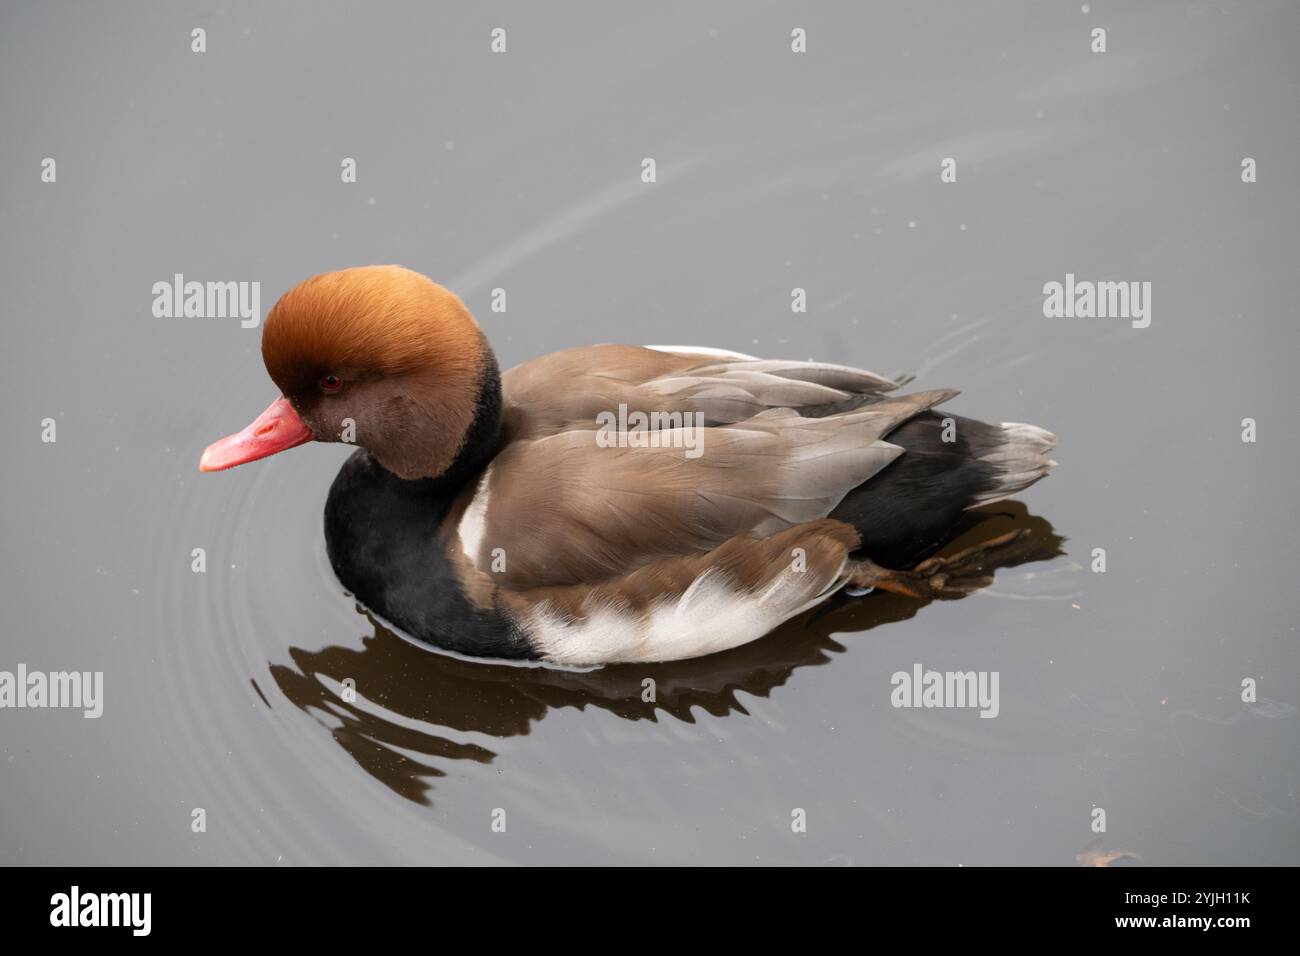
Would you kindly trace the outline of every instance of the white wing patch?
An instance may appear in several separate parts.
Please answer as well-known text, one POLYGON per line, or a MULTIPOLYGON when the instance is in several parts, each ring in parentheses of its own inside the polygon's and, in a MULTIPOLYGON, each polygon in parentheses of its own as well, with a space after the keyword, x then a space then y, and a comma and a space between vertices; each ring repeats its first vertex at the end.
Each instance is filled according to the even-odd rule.
POLYGON ((706 347, 684 346, 654 345, 648 345, 643 347, 654 351, 711 357, 758 361, 758 359, 754 356, 723 349, 706 347))
POLYGON ((462 551, 476 566, 486 528, 486 515, 489 499, 489 483, 493 468, 490 465, 480 478, 474 496, 458 524, 457 531, 462 551))

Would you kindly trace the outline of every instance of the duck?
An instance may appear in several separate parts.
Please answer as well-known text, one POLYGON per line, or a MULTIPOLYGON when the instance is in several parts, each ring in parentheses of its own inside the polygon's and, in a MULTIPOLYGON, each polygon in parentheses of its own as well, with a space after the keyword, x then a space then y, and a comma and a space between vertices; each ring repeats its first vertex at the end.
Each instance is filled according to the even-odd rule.
POLYGON ((1021 423, 988 424, 939 410, 960 393, 946 388, 901 392, 907 383, 839 364, 764 358, 713 348, 603 344, 572 348, 533 358, 502 373, 484 333, 458 295, 422 274, 398 265, 374 265, 316 274, 281 296, 262 325, 261 358, 280 395, 245 428, 206 447, 199 470, 218 473, 314 441, 355 445, 331 484, 324 507, 325 545, 334 574, 359 603, 416 640, 461 655, 577 667, 683 660, 725 651, 755 640, 841 592, 855 597, 877 589, 920 598, 956 595, 981 583, 981 548, 943 559, 934 556, 967 511, 1020 493, 1049 473, 1056 437, 1040 427, 1021 423))

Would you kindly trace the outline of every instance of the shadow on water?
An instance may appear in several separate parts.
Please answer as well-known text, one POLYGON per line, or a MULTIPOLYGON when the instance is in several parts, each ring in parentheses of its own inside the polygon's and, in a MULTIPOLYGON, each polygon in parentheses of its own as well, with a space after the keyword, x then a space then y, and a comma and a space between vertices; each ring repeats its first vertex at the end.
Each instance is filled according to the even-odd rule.
MULTIPOLYGON (((553 709, 596 707, 628 720, 656 720, 661 712, 685 722, 694 722, 693 707, 718 717, 747 712, 735 692, 764 697, 787 681, 796 669, 824 664, 845 648, 832 635, 865 631, 913 617, 930 602, 877 592, 856 599, 840 595, 748 645, 703 658, 660 664, 613 665, 589 671, 507 665, 449 656, 402 638, 359 606, 374 631, 359 648, 330 646, 314 651, 290 648, 293 665, 271 665, 271 674, 286 698, 330 728, 335 740, 364 770, 402 796, 427 805, 431 779, 446 775, 435 761, 466 760, 490 763, 497 754, 481 744, 460 742, 434 732, 438 729, 501 738, 524 735, 553 709), (643 700, 646 678, 654 680, 654 701, 643 700), (354 681, 355 695, 347 691, 347 679, 354 681)), ((1045 519, 1031 515, 1019 502, 1005 502, 972 512, 940 553, 950 553, 1017 528, 1029 532, 985 559, 987 571, 1051 559, 1062 554, 1063 540, 1045 519)))

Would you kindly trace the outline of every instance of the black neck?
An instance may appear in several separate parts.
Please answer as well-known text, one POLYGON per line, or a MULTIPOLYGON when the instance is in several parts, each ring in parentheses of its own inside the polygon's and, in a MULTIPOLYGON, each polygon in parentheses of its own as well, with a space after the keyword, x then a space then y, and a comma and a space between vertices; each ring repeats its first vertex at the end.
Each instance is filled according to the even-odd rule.
POLYGON ((450 467, 436 480, 450 483, 458 487, 482 471, 497 453, 502 430, 503 398, 498 364, 491 349, 484 347, 485 363, 475 407, 475 413, 460 450, 450 467))

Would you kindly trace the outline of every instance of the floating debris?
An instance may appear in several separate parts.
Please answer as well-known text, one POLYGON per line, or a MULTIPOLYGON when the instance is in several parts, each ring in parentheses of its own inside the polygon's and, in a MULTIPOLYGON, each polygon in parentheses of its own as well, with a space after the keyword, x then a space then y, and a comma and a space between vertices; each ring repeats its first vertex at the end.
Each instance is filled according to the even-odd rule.
POLYGON ((1102 845, 1103 839, 1099 837, 1090 842, 1087 846, 1076 854, 1075 860, 1079 866, 1102 867, 1108 867, 1119 860, 1128 859, 1136 861, 1140 859, 1134 852, 1123 850, 1104 850, 1102 845))

